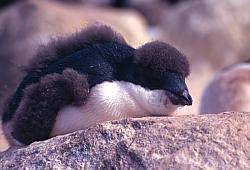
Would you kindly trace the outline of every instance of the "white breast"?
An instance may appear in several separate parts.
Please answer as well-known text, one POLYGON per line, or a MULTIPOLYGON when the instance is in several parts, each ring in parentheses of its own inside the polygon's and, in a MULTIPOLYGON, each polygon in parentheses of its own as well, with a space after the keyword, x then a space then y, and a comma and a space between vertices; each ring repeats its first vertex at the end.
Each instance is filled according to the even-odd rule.
POLYGON ((131 117, 142 117, 152 115, 167 115, 171 114, 176 110, 178 106, 172 104, 169 100, 165 94, 164 90, 148 90, 138 85, 133 84, 128 82, 120 81, 114 81, 112 82, 104 82, 93 87, 85 104, 81 107, 69 106, 62 108, 59 112, 54 126, 52 132, 50 136, 54 136, 69 133, 81 129, 85 129, 97 123, 103 122, 108 120, 112 120, 131 117))

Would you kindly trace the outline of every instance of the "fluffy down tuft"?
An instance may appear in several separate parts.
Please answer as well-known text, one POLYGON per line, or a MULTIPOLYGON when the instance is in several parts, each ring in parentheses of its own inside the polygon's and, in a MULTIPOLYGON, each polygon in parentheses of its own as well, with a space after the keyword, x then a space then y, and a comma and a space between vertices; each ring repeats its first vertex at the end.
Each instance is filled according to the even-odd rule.
POLYGON ((134 62, 139 64, 143 66, 159 72, 164 72, 168 70, 174 71, 180 73, 184 76, 187 77, 189 74, 190 70, 188 61, 186 57, 175 48, 168 44, 162 42, 156 41, 154 41, 146 44, 137 49, 136 49, 134 62))
POLYGON ((36 55, 29 65, 26 69, 26 71, 33 71, 41 69, 63 57, 67 56, 76 52, 82 49, 93 45, 94 44, 103 43, 114 42, 122 44, 127 44, 124 38, 118 33, 113 30, 108 26, 104 25, 98 25, 100 24, 96 25, 95 25, 87 27, 81 31, 73 34, 69 36, 57 38, 52 41, 46 45, 42 45, 38 50, 36 55))
POLYGON ((61 75, 56 73, 48 75, 41 79, 39 83, 32 84, 25 89, 24 94, 23 100, 21 102, 19 107, 16 112, 16 116, 14 120, 13 126, 13 130, 12 134, 19 141, 25 144, 29 144, 37 140, 41 140, 48 139, 57 115, 57 112, 63 107, 68 105, 72 105, 79 106, 84 104, 89 93, 88 83, 86 76, 81 75, 72 69, 65 69, 61 75))

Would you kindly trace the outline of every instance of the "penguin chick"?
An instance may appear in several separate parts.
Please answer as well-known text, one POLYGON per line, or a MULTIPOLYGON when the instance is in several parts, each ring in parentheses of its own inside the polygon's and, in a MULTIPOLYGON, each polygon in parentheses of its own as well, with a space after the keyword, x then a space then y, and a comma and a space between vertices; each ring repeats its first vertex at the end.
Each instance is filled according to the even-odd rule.
POLYGON ((27 70, 27 74, 20 84, 5 110, 2 119, 5 133, 12 145, 20 144, 27 145, 33 142, 47 139, 54 136, 69 133, 80 129, 84 129, 97 123, 123 118, 136 117, 170 115, 180 106, 188 105, 192 105, 192 99, 185 83, 185 79, 189 74, 189 64, 186 57, 173 47, 168 44, 162 42, 156 41, 148 43, 136 49, 127 44, 123 37, 107 26, 100 25, 96 25, 87 28, 82 31, 67 38, 60 38, 41 48, 27 70))
POLYGON ((200 110, 200 114, 208 113, 213 114, 228 111, 232 111, 249 112, 250 110, 250 63, 248 62, 243 63, 231 66, 217 73, 213 79, 208 85, 203 94, 201 102, 200 110))

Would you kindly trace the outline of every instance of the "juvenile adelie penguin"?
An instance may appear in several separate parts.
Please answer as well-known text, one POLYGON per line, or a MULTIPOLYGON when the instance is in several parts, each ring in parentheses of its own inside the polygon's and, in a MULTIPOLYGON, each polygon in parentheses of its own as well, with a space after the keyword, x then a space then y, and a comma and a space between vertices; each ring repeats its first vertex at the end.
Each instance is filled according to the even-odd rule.
POLYGON ((122 118, 151 116, 170 115, 180 106, 188 105, 192 105, 192 100, 185 82, 185 78, 189 75, 189 64, 187 58, 176 49, 168 44, 162 42, 156 41, 148 43, 136 49, 127 44, 122 36, 107 26, 101 25, 95 25, 87 28, 67 38, 60 38, 41 48, 38 52, 34 60, 27 69, 27 74, 24 78, 15 92, 4 112, 2 119, 5 133, 12 145, 20 144, 27 145, 35 141, 44 140, 57 135, 69 133, 80 129, 84 129, 97 123, 122 118))
POLYGON ((205 113, 214 114, 219 113, 227 111, 234 111, 249 112, 250 110, 250 61, 234 65, 224 69, 216 74, 215 76, 208 85, 203 94, 201 102, 200 111, 201 114, 207 114, 205 113))

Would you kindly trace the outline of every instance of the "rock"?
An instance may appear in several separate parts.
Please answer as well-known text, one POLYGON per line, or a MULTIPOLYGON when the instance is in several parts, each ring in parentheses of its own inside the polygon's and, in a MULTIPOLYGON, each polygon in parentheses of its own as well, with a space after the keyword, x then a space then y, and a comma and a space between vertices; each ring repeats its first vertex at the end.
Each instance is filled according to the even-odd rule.
POLYGON ((25 148, 15 149, 1 153, 0 165, 0 169, 250 169, 250 113, 238 113, 234 112, 214 115, 188 116, 172 117, 156 117, 136 119, 128 119, 103 123, 83 131, 78 131, 74 133, 63 136, 59 136, 46 141, 36 142, 25 148))
POLYGON ((84 26, 98 22, 106 24, 112 27, 123 35, 128 42, 136 47, 148 41, 148 36, 146 30, 146 25, 144 19, 136 12, 132 10, 117 10, 110 8, 105 8, 89 6, 78 4, 63 3, 58 1, 42 0, 26 0, 24 1, 19 1, 5 8, 0 11, 0 52, 0 97, 9 90, 11 93, 24 74, 21 70, 21 67, 25 66, 34 55, 37 48, 40 44, 45 44, 57 36, 64 36, 82 29, 84 26))
POLYGON ((143 15, 149 25, 154 26, 160 24, 165 17, 164 14, 168 9, 169 5, 168 4, 163 2, 159 0, 153 0, 147 1, 143 0, 145 1, 138 1, 140 2, 135 1, 134 0, 130 7, 135 9, 143 15))
POLYGON ((250 21, 248 16, 250 9, 250 1, 246 0, 240 0, 236 1, 232 0, 222 0, 218 1, 214 0, 207 0, 199 1, 195 0, 180 3, 167 12, 163 26, 163 35, 161 35, 164 39, 182 49, 185 54, 190 57, 193 67, 198 67, 198 69, 202 69, 204 67, 203 63, 209 63, 209 66, 216 69, 220 69, 224 67, 235 63, 244 60, 249 57, 249 53, 250 51, 248 45, 250 41, 250 34, 249 30, 250 26, 250 21))
POLYGON ((200 108, 200 114, 210 113, 210 114, 228 111, 250 112, 250 77, 249 79, 250 71, 250 62, 243 62, 245 63, 236 64, 221 70, 215 74, 214 78, 210 81, 207 87, 206 87, 202 96, 200 108))

